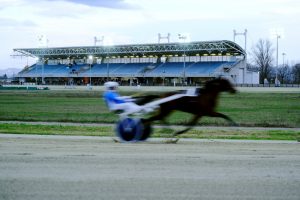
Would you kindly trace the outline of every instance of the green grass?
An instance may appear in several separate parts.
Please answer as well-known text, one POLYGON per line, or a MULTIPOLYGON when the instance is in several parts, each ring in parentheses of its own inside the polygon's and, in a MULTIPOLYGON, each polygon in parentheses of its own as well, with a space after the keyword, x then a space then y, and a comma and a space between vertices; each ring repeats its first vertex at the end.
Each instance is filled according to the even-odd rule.
MULTIPOLYGON (((113 123, 118 120, 118 116, 109 112, 104 103, 101 96, 101 92, 93 91, 53 91, 0 91, 0 120, 6 121, 10 120, 17 121, 47 121, 93 123, 113 123)), ((284 127, 300 127, 300 93, 246 93, 242 92, 234 95, 222 94, 219 103, 217 110, 229 116, 242 126, 284 127)), ((171 124, 185 124, 192 115, 175 111, 167 120, 171 124)), ((206 125, 223 126, 229 125, 223 119, 203 117, 199 124, 206 125)), ((126 95, 130 94, 127 91, 126 95)))
MULTIPOLYGON (((70 135, 93 136, 114 136, 114 127, 108 126, 101 127, 99 126, 73 126, 51 125, 39 125, 17 124, 7 124, 3 123, 5 124, 0 124, 0 133, 21 134, 46 135, 70 135)), ((190 131, 185 134, 180 136, 181 138, 216 139, 230 139, 265 140, 299 140, 300 136, 300 131, 290 130, 254 130, 249 129, 245 130, 241 129, 227 130, 221 130, 205 129, 198 130, 195 129, 190 131)), ((155 128, 153 131, 153 137, 158 137, 167 138, 171 137, 175 130, 167 128, 155 128)))
POLYGON ((35 125, 21 124, 23 123, 17 124, 9 124, 3 123, 5 124, 0 124, 0 133, 21 134, 45 135, 73 135, 100 136, 113 136, 114 131, 113 129, 115 128, 108 126, 101 127, 95 126, 74 126, 52 125, 35 125))

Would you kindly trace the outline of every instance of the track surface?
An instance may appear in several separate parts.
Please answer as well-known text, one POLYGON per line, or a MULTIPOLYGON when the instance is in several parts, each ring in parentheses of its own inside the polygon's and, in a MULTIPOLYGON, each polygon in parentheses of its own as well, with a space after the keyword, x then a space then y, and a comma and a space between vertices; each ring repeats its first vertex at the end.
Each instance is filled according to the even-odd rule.
POLYGON ((12 135, 0 134, 0 199, 44 200, 57 199, 71 200, 80 199, 108 199, 112 200, 131 199, 246 199, 300 199, 300 147, 298 142, 265 142, 233 141, 181 140, 176 144, 164 144, 162 140, 151 140, 145 143, 127 144, 114 143, 110 138, 93 137, 12 135))

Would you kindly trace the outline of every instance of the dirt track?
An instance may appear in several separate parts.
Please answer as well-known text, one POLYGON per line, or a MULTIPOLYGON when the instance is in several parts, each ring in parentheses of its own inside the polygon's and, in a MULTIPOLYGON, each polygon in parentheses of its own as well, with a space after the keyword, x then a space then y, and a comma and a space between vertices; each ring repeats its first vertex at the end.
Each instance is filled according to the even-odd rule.
POLYGON ((300 199, 300 153, 299 142, 269 142, 237 141, 180 140, 178 144, 165 144, 160 140, 151 140, 145 143, 132 144, 121 144, 112 142, 111 138, 89 137, 10 135, 0 134, 0 199, 104 199, 219 199, 300 199))

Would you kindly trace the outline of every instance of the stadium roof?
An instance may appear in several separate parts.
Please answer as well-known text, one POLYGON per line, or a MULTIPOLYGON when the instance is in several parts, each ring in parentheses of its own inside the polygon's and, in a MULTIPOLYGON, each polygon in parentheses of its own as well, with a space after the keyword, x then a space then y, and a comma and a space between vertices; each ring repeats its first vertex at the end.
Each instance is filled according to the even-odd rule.
POLYGON ((83 58, 92 55, 96 57, 117 56, 140 56, 138 57, 147 56, 155 56, 172 55, 176 55, 180 56, 184 54, 188 56, 203 55, 226 55, 245 56, 246 54, 244 50, 237 44, 231 41, 225 40, 219 41, 194 42, 184 43, 169 43, 147 44, 133 44, 125 45, 103 46, 89 46, 67 47, 56 47, 34 48, 22 48, 14 49, 14 52, 18 52, 25 56, 38 57, 42 57, 52 59, 83 58))

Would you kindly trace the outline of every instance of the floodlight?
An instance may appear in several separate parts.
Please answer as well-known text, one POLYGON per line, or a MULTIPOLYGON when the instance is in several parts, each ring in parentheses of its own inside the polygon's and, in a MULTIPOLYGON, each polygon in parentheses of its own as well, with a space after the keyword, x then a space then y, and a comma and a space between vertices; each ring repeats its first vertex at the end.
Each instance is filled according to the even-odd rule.
POLYGON ((276 28, 272 28, 269 30, 271 39, 276 39, 277 37, 282 38, 286 37, 285 36, 284 32, 285 34, 284 28, 280 28, 278 27, 276 28))
POLYGON ((182 34, 178 34, 178 38, 180 43, 184 43, 189 42, 191 41, 190 36, 190 34, 188 33, 180 33, 182 34))
POLYGON ((278 41, 280 38, 284 38, 284 29, 282 28, 273 28, 271 29, 270 30, 270 35, 272 39, 276 39, 276 69, 275 86, 278 86, 279 85, 278 76, 278 50, 279 48, 278 41))
POLYGON ((40 35, 38 37, 38 46, 41 47, 48 47, 48 44, 49 40, 48 40, 46 35, 44 34, 40 35))

